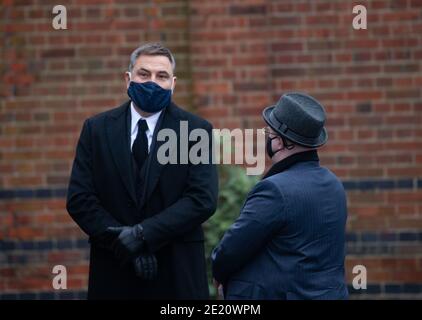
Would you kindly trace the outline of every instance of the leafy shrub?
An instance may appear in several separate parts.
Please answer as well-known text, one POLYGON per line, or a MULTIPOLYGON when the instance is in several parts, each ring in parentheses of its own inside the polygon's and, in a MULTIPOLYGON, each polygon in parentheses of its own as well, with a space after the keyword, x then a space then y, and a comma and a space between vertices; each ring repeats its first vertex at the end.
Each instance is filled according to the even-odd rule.
POLYGON ((239 216, 240 210, 245 200, 248 193, 258 181, 260 177, 246 175, 246 171, 243 167, 228 165, 219 165, 219 194, 217 210, 213 216, 203 225, 205 233, 205 247, 207 262, 209 283, 210 293, 211 297, 216 298, 217 292, 212 284, 211 261, 210 256, 213 249, 218 243, 237 217, 239 216))

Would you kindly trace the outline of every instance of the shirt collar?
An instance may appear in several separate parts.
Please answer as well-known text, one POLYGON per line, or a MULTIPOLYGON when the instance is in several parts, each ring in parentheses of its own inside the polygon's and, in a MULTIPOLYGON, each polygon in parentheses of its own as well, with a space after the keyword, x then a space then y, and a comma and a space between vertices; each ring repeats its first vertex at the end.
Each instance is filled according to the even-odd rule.
POLYGON ((140 119, 145 119, 147 123, 149 130, 149 131, 153 132, 154 130, 159 117, 162 112, 162 110, 148 117, 142 117, 135 109, 135 108, 132 101, 131 104, 131 134, 134 134, 137 129, 137 124, 140 119))

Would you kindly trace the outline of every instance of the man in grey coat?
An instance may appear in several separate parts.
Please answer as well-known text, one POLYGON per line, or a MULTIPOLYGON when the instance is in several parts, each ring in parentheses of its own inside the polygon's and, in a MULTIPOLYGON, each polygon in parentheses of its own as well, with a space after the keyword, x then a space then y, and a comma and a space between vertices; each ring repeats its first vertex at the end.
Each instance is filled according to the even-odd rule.
POLYGON ((303 93, 289 93, 282 96, 276 105, 268 107, 263 111, 263 117, 268 126, 265 130, 267 137, 267 153, 271 159, 273 165, 262 179, 249 194, 237 219, 227 232, 212 254, 212 263, 213 275, 218 285, 222 283, 225 299, 346 299, 348 294, 345 278, 344 264, 345 256, 345 228, 347 216, 346 195, 342 184, 333 173, 319 164, 317 149, 327 142, 324 107, 315 99, 303 93))

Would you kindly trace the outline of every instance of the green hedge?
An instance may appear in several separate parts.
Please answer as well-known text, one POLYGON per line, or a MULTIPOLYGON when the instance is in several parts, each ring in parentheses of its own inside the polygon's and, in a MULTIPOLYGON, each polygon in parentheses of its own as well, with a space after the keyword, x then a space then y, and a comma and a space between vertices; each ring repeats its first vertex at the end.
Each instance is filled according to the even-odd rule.
POLYGON ((258 181, 260 177, 246 175, 246 171, 243 167, 228 165, 219 165, 219 196, 217 209, 214 215, 203 225, 205 233, 205 246, 207 262, 210 293, 212 298, 216 298, 216 291, 212 284, 211 262, 210 257, 213 248, 216 246, 223 236, 225 231, 229 228, 238 216, 248 193, 258 181))

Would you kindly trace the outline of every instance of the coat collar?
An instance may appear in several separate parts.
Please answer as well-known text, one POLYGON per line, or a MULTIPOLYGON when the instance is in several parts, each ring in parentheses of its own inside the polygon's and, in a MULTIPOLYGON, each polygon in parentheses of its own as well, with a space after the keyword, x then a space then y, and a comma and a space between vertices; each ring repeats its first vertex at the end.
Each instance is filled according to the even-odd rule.
POLYGON ((276 174, 280 173, 286 170, 295 164, 299 162, 315 161, 319 161, 319 158, 316 150, 309 150, 311 151, 307 151, 294 154, 274 164, 268 171, 264 176, 262 179, 264 179, 276 174))
POLYGON ((127 101, 119 107, 111 111, 106 118, 105 121, 106 134, 110 151, 115 164, 125 186, 133 201, 137 204, 137 199, 134 186, 134 179, 132 171, 132 166, 130 148, 128 144, 128 132, 125 114, 129 111, 130 101, 127 101))

